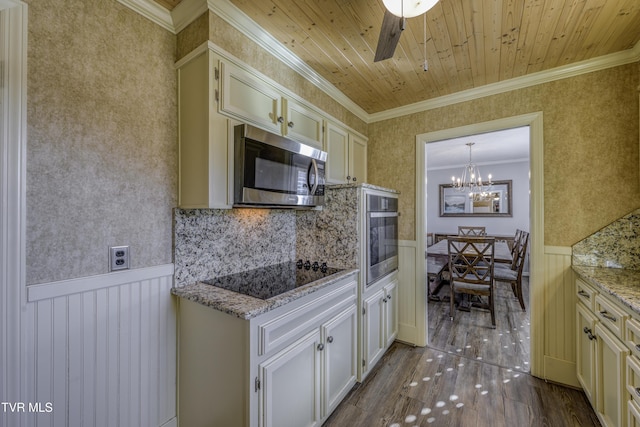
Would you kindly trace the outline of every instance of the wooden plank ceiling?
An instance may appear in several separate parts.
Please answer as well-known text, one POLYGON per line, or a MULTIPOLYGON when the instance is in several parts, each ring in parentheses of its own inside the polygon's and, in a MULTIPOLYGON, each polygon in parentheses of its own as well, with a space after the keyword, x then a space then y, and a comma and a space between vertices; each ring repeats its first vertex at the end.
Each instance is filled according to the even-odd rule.
MULTIPOLYGON (((457 92, 573 63, 632 48, 640 39, 640 0, 441 0, 424 15, 408 19, 393 58, 377 63, 373 61, 384 12, 383 0, 229 0, 236 6, 367 112, 374 113, 457 92), (428 71, 423 70, 425 55, 425 37, 428 71)), ((161 3, 178 4, 179 0, 155 0, 161 3)))

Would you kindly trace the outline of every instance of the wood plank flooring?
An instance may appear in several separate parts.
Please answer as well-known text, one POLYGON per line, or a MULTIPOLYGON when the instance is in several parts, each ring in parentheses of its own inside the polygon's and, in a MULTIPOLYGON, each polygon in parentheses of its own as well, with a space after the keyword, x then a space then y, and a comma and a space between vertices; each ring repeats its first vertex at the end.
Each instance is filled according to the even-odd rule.
MULTIPOLYGON (((423 348, 395 342, 364 382, 355 386, 326 422, 324 427, 347 427, 456 426, 464 427, 507 426, 601 426, 582 391, 545 382, 528 374, 529 338, 528 314, 522 311, 511 291, 505 287, 499 293, 496 302, 497 328, 490 329, 490 313, 473 309, 469 312, 457 311, 453 325, 449 318, 449 303, 429 303, 430 346, 423 348)), ((445 286, 442 292, 449 292, 445 286)))
MULTIPOLYGON (((429 302, 428 306, 430 347, 449 352, 453 352, 469 358, 486 361, 504 367, 510 368, 524 372, 529 372, 530 338, 530 320, 528 311, 523 312, 509 285, 504 283, 496 283, 495 313, 496 317, 496 329, 491 328, 491 320, 489 311, 473 308, 468 312, 455 310, 454 321, 450 321, 450 309, 449 302, 429 302)), ((523 291, 525 307, 529 308, 529 287, 526 277, 523 284, 523 291)), ((450 291, 448 285, 444 285, 439 292, 439 296, 448 296, 450 291)))

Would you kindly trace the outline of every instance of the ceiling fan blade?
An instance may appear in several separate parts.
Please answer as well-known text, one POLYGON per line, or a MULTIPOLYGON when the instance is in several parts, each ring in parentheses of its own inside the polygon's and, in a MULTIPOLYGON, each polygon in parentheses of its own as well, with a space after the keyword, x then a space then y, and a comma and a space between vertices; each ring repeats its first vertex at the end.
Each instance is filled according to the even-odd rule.
POLYGON ((387 59, 392 57, 399 41, 400 36, 404 28, 404 18, 396 16, 385 9, 385 13, 381 28, 377 47, 374 59, 374 62, 376 62, 387 59))

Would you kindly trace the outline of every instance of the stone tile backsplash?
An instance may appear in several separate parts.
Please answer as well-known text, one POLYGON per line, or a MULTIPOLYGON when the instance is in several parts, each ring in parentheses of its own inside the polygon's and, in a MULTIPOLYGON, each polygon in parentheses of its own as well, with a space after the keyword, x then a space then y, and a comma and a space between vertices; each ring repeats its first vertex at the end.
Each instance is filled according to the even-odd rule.
POLYGON ((181 286, 214 277, 227 275, 268 265, 294 260, 296 253, 296 222, 295 211, 280 209, 237 209, 225 210, 203 209, 191 210, 175 209, 175 260, 175 286, 181 286))
POLYGON ((640 209, 639 209, 617 220, 583 240, 575 244, 572 248, 572 265, 599 267, 623 268, 633 270, 640 270, 640 209))

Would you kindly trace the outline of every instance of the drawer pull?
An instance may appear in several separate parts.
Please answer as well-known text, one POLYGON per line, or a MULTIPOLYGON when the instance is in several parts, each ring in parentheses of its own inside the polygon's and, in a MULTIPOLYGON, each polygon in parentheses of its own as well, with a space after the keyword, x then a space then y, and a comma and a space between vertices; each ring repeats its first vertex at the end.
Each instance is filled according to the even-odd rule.
POLYGON ((636 344, 635 347, 636 350, 639 351, 640 351, 640 344, 636 344))
POLYGON ((587 299, 590 299, 590 295, 586 292, 583 290, 579 290, 578 292, 578 296, 579 295, 587 299))
POLYGON ((600 311, 601 316, 613 322, 617 322, 617 318, 605 310, 604 311, 600 311))
POLYGON ((640 397, 640 387, 636 387, 634 391, 635 391, 636 395, 640 397))

